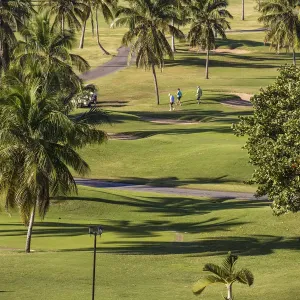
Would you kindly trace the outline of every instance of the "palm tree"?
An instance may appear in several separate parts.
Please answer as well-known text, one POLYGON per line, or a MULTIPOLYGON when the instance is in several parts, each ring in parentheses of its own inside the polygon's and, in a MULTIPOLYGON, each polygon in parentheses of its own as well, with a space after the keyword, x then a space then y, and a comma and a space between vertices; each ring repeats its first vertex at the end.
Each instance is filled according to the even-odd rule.
POLYGON ((109 52, 105 50, 100 41, 99 28, 99 21, 98 19, 99 11, 107 23, 113 19, 113 12, 116 8, 117 1, 115 0, 87 0, 86 2, 87 6, 86 13, 85 11, 85 16, 82 27, 82 31, 79 48, 83 48, 83 47, 87 21, 90 17, 92 21, 92 28, 94 25, 94 18, 95 16, 97 41, 100 48, 103 52, 104 54, 109 55, 109 52))
POLYGON ((203 271, 211 272, 214 275, 208 275, 205 279, 205 281, 200 281, 195 284, 193 288, 193 293, 196 295, 200 295, 204 290, 208 286, 212 284, 217 283, 225 284, 227 291, 227 295, 226 300, 233 300, 232 286, 234 282, 238 282, 250 286, 254 283, 254 277, 252 273, 247 269, 242 269, 238 271, 235 270, 235 265, 239 256, 233 255, 229 252, 227 256, 224 260, 221 266, 209 263, 204 266, 203 271))
POLYGON ((299 9, 299 2, 295 0, 267 0, 262 2, 260 6, 260 10, 262 14, 258 21, 265 23, 264 24, 268 29, 266 36, 266 41, 270 41, 271 47, 273 47, 278 51, 282 48, 286 48, 287 50, 291 50, 293 54, 293 64, 296 65, 296 56, 295 54, 296 50, 299 46, 300 32, 299 9))
POLYGON ((232 15, 228 11, 226 8, 228 4, 227 0, 205 0, 201 1, 197 0, 193 2, 190 8, 192 13, 191 19, 192 23, 188 36, 191 46, 195 47, 196 45, 202 49, 207 51, 206 64, 205 78, 208 79, 209 78, 208 74, 209 60, 210 50, 215 49, 216 39, 215 35, 218 34, 221 38, 226 39, 226 35, 225 30, 230 29, 230 25, 226 18, 232 19, 232 15))
POLYGON ((24 37, 25 41, 19 41, 18 45, 14 53, 16 63, 18 63, 22 68, 26 68, 28 65, 33 66, 33 61, 37 71, 43 70, 39 76, 48 77, 45 81, 47 84, 51 84, 59 90, 62 90, 73 81, 74 85, 69 87, 71 90, 77 85, 82 82, 72 68, 76 67, 80 72, 84 72, 89 69, 89 65, 81 56, 70 53, 70 51, 75 40, 74 33, 68 30, 65 30, 61 33, 59 29, 50 20, 50 15, 48 13, 40 15, 37 15, 34 20, 30 23, 28 27, 21 31, 22 36, 24 37))
POLYGON ((173 60, 173 52, 165 36, 165 33, 174 33, 175 38, 184 38, 183 33, 173 25, 170 25, 169 21, 176 16, 173 7, 172 0, 127 0, 129 7, 119 7, 116 13, 116 18, 112 25, 120 26, 123 25, 129 25, 129 31, 125 33, 122 40, 122 44, 131 47, 129 58, 131 59, 132 55, 135 55, 136 59, 136 65, 138 68, 151 69, 153 74, 157 101, 157 105, 160 103, 158 86, 155 67, 157 66, 161 70, 164 66, 164 58, 166 56, 173 60))
POLYGON ((25 251, 30 253, 32 230, 37 210, 43 220, 50 206, 50 197, 63 194, 77 193, 77 187, 69 167, 81 176, 85 175, 89 170, 89 166, 79 155, 76 150, 90 143, 102 143, 106 138, 105 133, 90 126, 82 120, 77 122, 66 115, 61 109, 62 100, 56 90, 48 90, 48 85, 41 79, 34 78, 18 69, 9 71, 2 81, 4 82, 0 97, 0 116, 1 120, 0 137, 0 194, 5 197, 7 209, 17 207, 24 222, 28 229, 25 251))
MULTIPOLYGON (((179 26, 181 25, 185 25, 187 24, 188 6, 189 5, 191 4, 191 0, 173 0, 173 6, 176 12, 176 17, 173 17, 172 20, 172 26, 176 25, 175 24, 179 26)), ((174 33, 172 33, 171 42, 171 47, 173 52, 176 52, 175 42, 175 38, 174 33)))
POLYGON ((40 7, 41 12, 47 7, 51 16, 54 16, 54 24, 60 25, 61 32, 64 32, 67 23, 67 25, 70 30, 79 30, 81 27, 81 23, 85 17, 85 13, 87 9, 86 1, 82 0, 41 0, 40 7))
POLYGON ((18 31, 24 26, 24 22, 29 18, 32 11, 32 6, 30 0, 16 0, 18 1, 1 0, 0 3, 0 69, 7 69, 9 65, 12 51, 17 44, 17 40, 15 36, 14 31, 18 31))
POLYGON ((241 20, 245 20, 245 2, 244 1, 246 0, 242 0, 242 13, 241 20))

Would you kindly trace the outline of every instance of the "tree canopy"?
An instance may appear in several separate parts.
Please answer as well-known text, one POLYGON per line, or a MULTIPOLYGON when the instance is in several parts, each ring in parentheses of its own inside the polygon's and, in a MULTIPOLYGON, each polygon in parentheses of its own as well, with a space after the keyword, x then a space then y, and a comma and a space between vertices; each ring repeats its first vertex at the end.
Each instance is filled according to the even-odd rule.
POLYGON ((237 136, 249 136, 245 146, 249 154, 250 162, 255 168, 250 183, 258 184, 256 196, 261 196, 268 195, 269 200, 272 201, 272 207, 275 214, 281 214, 287 212, 296 212, 300 210, 300 104, 300 69, 294 66, 286 66, 281 68, 280 74, 274 83, 266 88, 252 98, 252 102, 254 110, 253 116, 245 117, 241 117, 239 123, 233 126, 234 131, 237 136))

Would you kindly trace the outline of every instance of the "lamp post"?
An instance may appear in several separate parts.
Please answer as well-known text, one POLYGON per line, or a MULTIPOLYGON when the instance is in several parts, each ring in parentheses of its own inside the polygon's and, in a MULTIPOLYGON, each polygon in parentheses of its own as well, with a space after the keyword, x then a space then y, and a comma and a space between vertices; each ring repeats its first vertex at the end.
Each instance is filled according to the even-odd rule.
POLYGON ((93 268, 93 276, 92 293, 92 300, 96 299, 95 298, 95 280, 96 262, 96 247, 97 235, 99 235, 101 236, 103 232, 103 230, 101 226, 89 226, 89 232, 90 236, 92 233, 94 236, 94 251, 93 268))

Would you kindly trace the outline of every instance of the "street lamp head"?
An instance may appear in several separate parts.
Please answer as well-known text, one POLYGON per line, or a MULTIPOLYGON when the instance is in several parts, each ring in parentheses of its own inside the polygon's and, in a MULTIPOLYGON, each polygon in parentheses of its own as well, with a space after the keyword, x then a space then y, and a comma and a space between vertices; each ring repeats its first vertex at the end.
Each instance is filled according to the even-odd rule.
POLYGON ((98 235, 100 235, 101 236, 103 232, 103 230, 102 226, 98 225, 99 226, 89 226, 89 234, 98 235))

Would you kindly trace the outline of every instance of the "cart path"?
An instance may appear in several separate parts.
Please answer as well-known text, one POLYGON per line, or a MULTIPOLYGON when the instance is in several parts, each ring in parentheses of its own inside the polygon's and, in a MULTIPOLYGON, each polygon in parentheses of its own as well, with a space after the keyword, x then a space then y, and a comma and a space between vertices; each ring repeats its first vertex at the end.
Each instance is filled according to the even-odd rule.
POLYGON ((80 78, 86 81, 92 80, 103 77, 123 69, 127 67, 128 65, 128 59, 129 51, 130 51, 128 47, 120 47, 118 50, 118 54, 109 61, 104 64, 89 71, 80 75, 80 78))
MULTIPOLYGON (((216 191, 203 190, 183 188, 171 187, 163 187, 143 185, 120 182, 115 182, 103 181, 96 179, 81 179, 77 178, 75 182, 79 185, 97 188, 111 188, 115 190, 121 190, 142 192, 146 192, 164 194, 168 194, 180 196, 204 197, 222 199, 230 199, 253 200, 257 200, 252 193, 234 192, 216 191)), ((266 199, 264 196, 263 198, 257 198, 265 201, 266 199)))

